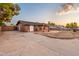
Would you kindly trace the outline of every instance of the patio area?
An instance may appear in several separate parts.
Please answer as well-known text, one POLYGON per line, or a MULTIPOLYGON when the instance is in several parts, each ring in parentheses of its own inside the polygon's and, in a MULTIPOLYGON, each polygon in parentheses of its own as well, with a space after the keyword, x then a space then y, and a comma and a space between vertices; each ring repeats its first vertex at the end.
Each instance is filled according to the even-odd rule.
POLYGON ((78 39, 68 40, 64 40, 51 38, 44 36, 32 33, 33 32, 25 32, 11 31, 6 31, 0 34, 0 55, 3 56, 58 56, 65 55, 63 56, 68 55, 79 55, 79 40, 78 39))

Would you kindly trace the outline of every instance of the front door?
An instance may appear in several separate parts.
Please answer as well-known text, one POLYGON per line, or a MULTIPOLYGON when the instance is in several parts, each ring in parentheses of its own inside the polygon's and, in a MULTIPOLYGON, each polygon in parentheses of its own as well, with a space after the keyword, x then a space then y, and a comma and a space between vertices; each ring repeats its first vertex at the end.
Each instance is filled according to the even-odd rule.
POLYGON ((34 26, 30 26, 30 32, 33 32, 34 30, 34 26))

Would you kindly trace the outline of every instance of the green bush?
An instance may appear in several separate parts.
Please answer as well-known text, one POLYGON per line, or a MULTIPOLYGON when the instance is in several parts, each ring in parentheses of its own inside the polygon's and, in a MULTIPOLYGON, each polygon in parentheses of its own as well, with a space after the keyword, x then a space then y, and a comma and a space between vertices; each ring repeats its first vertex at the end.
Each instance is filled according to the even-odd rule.
POLYGON ((6 25, 5 24, 5 22, 4 24, 1 20, 0 22, 0 26, 6 25))

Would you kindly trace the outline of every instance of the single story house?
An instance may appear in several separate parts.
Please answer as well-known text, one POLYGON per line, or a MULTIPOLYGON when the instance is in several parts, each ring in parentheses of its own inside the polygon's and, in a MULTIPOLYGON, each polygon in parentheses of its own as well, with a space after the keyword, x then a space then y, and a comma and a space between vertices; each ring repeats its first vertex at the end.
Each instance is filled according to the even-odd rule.
POLYGON ((49 29, 48 25, 44 23, 33 22, 25 21, 21 21, 21 20, 17 22, 16 27, 17 25, 17 29, 18 31, 27 32, 48 32, 49 30, 49 29))

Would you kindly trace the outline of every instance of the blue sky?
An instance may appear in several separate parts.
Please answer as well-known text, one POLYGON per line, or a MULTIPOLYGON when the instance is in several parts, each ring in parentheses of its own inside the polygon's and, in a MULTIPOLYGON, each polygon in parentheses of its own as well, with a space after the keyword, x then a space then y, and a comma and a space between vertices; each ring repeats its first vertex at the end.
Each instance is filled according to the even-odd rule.
MULTIPOLYGON (((19 20, 29 21, 36 22, 45 22, 46 23, 48 21, 55 22, 56 24, 60 24, 60 25, 64 24, 68 22, 74 22, 72 21, 78 22, 79 20, 78 21, 79 17, 79 10, 78 10, 75 12, 70 13, 62 15, 58 15, 57 13, 58 11, 64 3, 63 4, 61 3, 50 3, 48 4, 44 3, 46 4, 38 3, 19 3, 19 5, 21 9, 20 14, 18 16, 14 16, 12 20, 12 23, 17 24, 15 23, 19 20)), ((79 4, 76 4, 76 5, 78 8, 79 4)))

